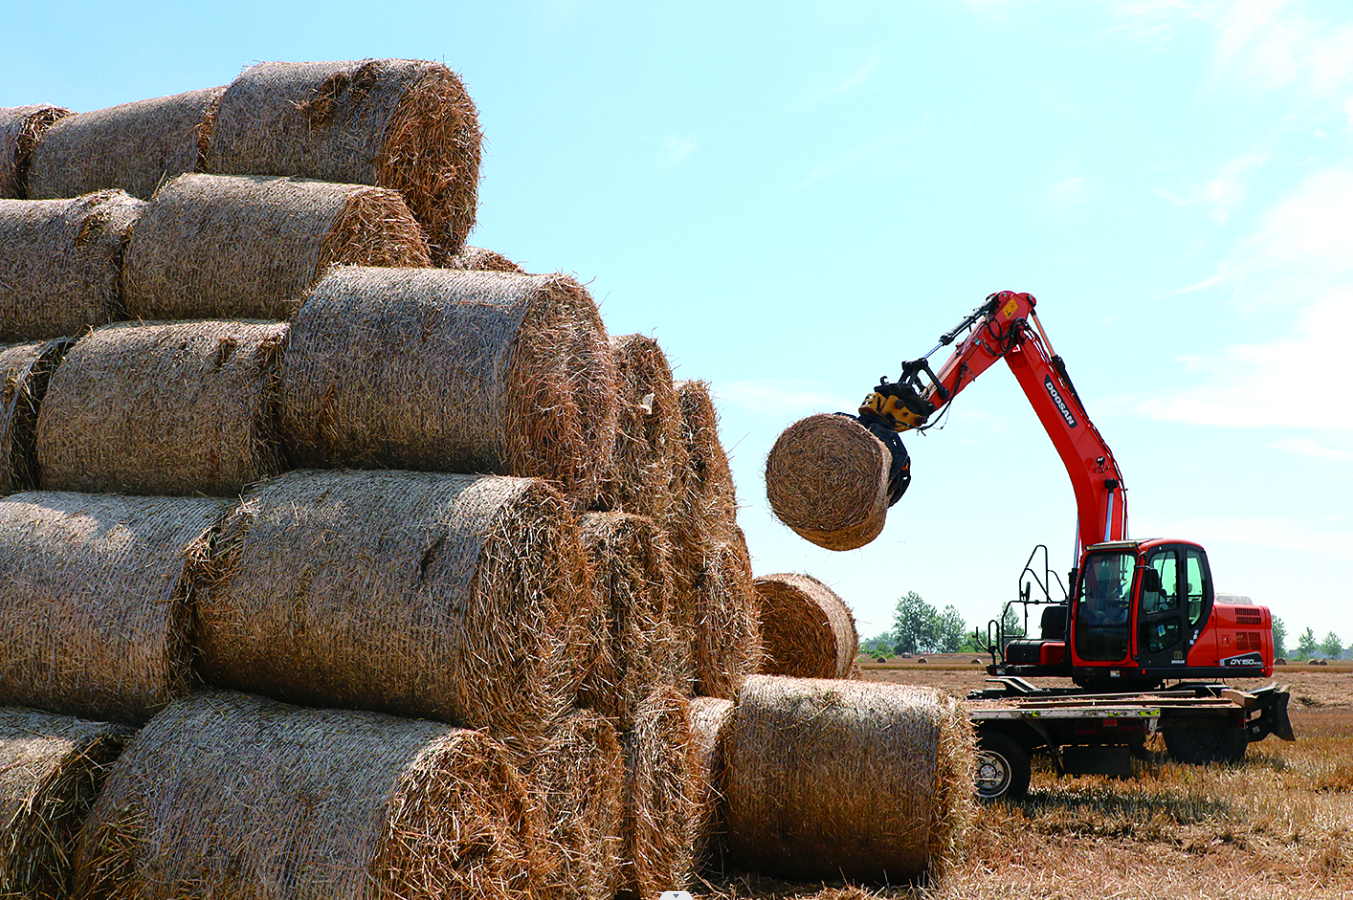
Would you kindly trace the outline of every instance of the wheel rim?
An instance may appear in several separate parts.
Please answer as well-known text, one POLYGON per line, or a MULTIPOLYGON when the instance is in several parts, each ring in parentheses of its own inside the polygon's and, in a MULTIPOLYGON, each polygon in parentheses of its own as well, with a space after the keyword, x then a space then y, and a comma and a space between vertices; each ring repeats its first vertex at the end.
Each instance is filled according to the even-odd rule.
POLYGON ((975 779, 977 795, 984 798, 994 798, 1002 796, 1007 792, 1013 777, 1013 771, 1009 762, 1003 755, 987 750, 978 749, 975 779))

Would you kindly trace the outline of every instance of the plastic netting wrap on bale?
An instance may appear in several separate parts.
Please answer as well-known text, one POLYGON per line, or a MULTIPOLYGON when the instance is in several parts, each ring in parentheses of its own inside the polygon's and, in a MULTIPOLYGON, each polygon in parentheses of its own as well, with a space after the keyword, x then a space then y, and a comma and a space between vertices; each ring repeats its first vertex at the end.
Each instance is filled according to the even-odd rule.
POLYGON ((721 698, 695 697, 690 702, 691 736, 690 760, 693 770, 699 804, 694 844, 694 856, 697 867, 708 870, 722 869, 724 864, 726 827, 725 793, 726 789, 726 745, 733 714, 733 701, 721 698))
POLYGON ((63 900, 71 895, 71 861, 76 849, 76 837, 105 778, 108 765, 116 758, 132 729, 15 707, 4 707, 0 709, 0 897, 40 900, 63 900))
POLYGON ((956 701, 933 689, 881 683, 757 676, 748 677, 739 688, 727 743, 727 803, 729 849, 737 864, 769 874, 802 879, 841 878, 892 884, 935 881, 957 857, 959 839, 973 812, 973 740, 970 722, 956 701))
POLYGON ((202 498, 138 497, 31 491, 0 500, 0 656, 5 668, 0 683, 0 704, 30 706, 70 715, 120 722, 141 723, 190 687, 190 604, 194 569, 204 553, 207 534, 225 513, 224 501, 202 498))
POLYGON ((398 192, 375 187, 268 177, 233 177, 189 174, 178 177, 161 188, 147 206, 132 235, 124 264, 124 303, 129 316, 142 319, 243 318, 289 319, 307 292, 332 265, 427 266, 431 262, 420 228, 398 192))
POLYGON ((849 678, 858 653, 858 638, 851 610, 838 595, 819 580, 804 574, 777 574, 756 578, 754 583, 761 612, 761 635, 765 652, 761 673, 812 678, 849 678))
POLYGON ((38 486, 39 474, 36 453, 36 430, 39 410, 51 374, 74 341, 65 338, 0 347, 0 495, 33 489, 38 486))
POLYGON ((818 414, 797 421, 782 432, 768 455, 765 472, 767 495, 774 514, 795 532, 816 545, 832 550, 853 550, 872 542, 883 529, 888 509, 888 480, 891 456, 881 441, 855 420, 844 415, 818 414))
POLYGON ((76 864, 76 895, 93 900, 166 900, 185 897, 248 899, 286 897, 298 900, 420 900, 445 897, 514 898, 538 895, 541 856, 522 780, 501 746, 484 733, 372 713, 298 708, 246 695, 212 692, 183 699, 159 715, 130 742, 109 777, 82 832, 76 864))
POLYGON ((693 767, 690 762, 691 729, 689 701, 679 690, 660 687, 643 700, 636 713, 634 727, 624 735, 623 743, 626 765, 626 799, 620 897, 651 898, 664 891, 682 889, 692 874, 694 836, 699 807, 699 796, 693 767))
POLYGON ((470 246, 464 246, 458 253, 441 261, 440 265, 445 268, 469 270, 494 271, 524 274, 525 270, 522 266, 501 253, 489 249, 470 246))
POLYGON ((541 480, 408 472, 297 471, 251 488, 223 525, 210 566, 211 587, 197 600, 197 638, 206 681, 309 705, 362 708, 438 719, 469 727, 489 727, 520 751, 533 751, 568 710, 601 638, 586 627, 597 619, 596 602, 573 515, 560 496, 541 480))
POLYGON ((90 332, 72 347, 50 380, 38 420, 37 449, 44 487, 55 490, 149 494, 206 494, 234 496, 246 485, 280 469, 281 463, 275 420, 279 357, 288 326, 282 323, 204 321, 106 326, 90 332))
POLYGON ((763 654, 760 631, 760 612, 752 575, 746 542, 740 529, 735 526, 725 537, 708 541, 693 586, 676 615, 689 624, 696 690, 700 695, 731 698, 741 677, 760 671, 763 654))
POLYGON ((35 198, 73 197, 93 191, 116 188, 143 199, 149 198, 164 180, 197 170, 210 138, 210 115, 225 89, 217 87, 129 103, 64 117, 48 128, 32 153, 28 175, 28 197, 35 198))
POLYGON ((475 221, 482 138, 475 106, 457 75, 442 64, 422 61, 382 59, 332 62, 264 62, 246 69, 229 87, 221 100, 205 171, 222 174, 292 175, 343 183, 367 184, 399 190, 422 225, 436 260, 456 255, 475 221))
POLYGON ((26 182, 32 151, 45 131, 56 121, 72 114, 71 110, 50 105, 41 104, 16 107, 0 108, 0 198, 19 199, 27 197, 26 182))
POLYGON ((544 477, 573 497, 590 497, 600 468, 614 438, 617 413, 614 364, 598 309, 583 287, 571 278, 430 269, 343 267, 319 282, 295 319, 283 364, 281 418, 297 465, 346 465, 544 477))
POLYGON ((79 335, 87 328, 120 318, 120 266, 130 230, 145 204, 120 191, 103 191, 68 200, 0 200, 0 308, 0 343, 79 335))

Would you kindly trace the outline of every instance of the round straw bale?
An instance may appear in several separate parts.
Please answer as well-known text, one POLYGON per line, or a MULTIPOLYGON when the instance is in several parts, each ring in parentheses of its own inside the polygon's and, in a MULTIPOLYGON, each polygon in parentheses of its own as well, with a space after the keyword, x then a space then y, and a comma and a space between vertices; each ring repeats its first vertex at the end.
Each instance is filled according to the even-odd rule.
POLYGON ((134 497, 30 491, 0 500, 0 656, 6 668, 0 682, 0 704, 31 706, 65 714, 137 724, 187 690, 190 683, 190 613, 193 573, 205 550, 206 535, 219 521, 226 507, 222 501, 202 498, 134 497))
POLYGON ((720 698, 696 697, 690 701, 691 735, 691 763, 700 802, 694 844, 696 866, 705 870, 722 869, 724 864, 726 827, 726 745, 733 714, 733 701, 720 698))
POLYGON ((236 496, 243 487, 281 468, 280 447, 274 431, 279 359, 287 328, 284 323, 202 321, 113 325, 93 330, 75 344, 52 377, 38 420, 37 451, 45 489, 144 494, 203 494, 236 496))
POLYGON ((519 264, 502 254, 489 249, 470 246, 464 246, 459 252, 441 262, 441 267, 466 270, 494 271, 524 274, 526 270, 519 264))
POLYGON ((210 133, 203 127, 225 90, 223 86, 134 102, 64 117, 49 127, 32 153, 27 180, 29 198, 75 197, 93 191, 115 188, 147 200, 164 180, 198 170, 210 133))
POLYGON ((737 682, 744 676, 755 673, 760 669, 763 654, 760 631, 760 612, 751 572, 749 555, 741 530, 736 527, 726 538, 708 543, 692 593, 686 598, 690 605, 685 614, 691 622, 692 650, 696 688, 702 696, 732 698, 737 682))
POLYGON ((119 191, 103 191, 70 200, 0 200, 0 299, 0 341, 11 342, 76 335, 90 327, 120 318, 120 266, 130 229, 145 204, 119 191))
POLYGON ((475 220, 482 139, 476 109, 460 78, 445 66, 434 62, 388 59, 357 61, 291 63, 265 62, 246 69, 229 87, 221 101, 205 171, 222 174, 292 175, 343 183, 367 184, 399 190, 421 224, 437 261, 458 253, 475 220))
POLYGON ((187 174, 162 186, 144 211, 128 244, 123 277, 124 303, 130 317, 148 319, 225 318, 232 317, 290 319, 305 294, 332 265, 427 266, 431 261, 419 227, 398 192, 374 187, 267 177, 236 177, 187 174))
POLYGON ((503 749, 485 733, 371 713, 300 708, 245 695, 209 692, 174 703, 131 740, 111 774, 82 831, 76 863, 76 895, 94 900, 167 900, 181 897, 278 898, 301 900, 470 897, 511 898, 539 895, 540 852, 523 782, 503 749))
POLYGON ((51 374, 74 341, 70 339, 61 339, 0 347, 0 470, 0 495, 33 489, 38 486, 39 474, 36 450, 36 430, 39 411, 51 374))
POLYGON ((858 653, 858 638, 851 610, 838 595, 819 580, 804 574, 779 574, 756 578, 754 582, 761 612, 761 634, 766 655, 760 668, 763 674, 787 675, 810 678, 849 678, 858 653))
POLYGON ((782 432, 768 455, 765 473, 768 500, 776 516, 799 535, 817 545, 832 550, 852 550, 870 543, 883 529, 888 508, 887 489, 891 455, 880 440, 853 419, 843 415, 817 414, 797 421, 782 432))
POLYGON ((197 637, 206 681, 309 705, 360 708, 436 718, 467 727, 488 727, 526 751, 535 748, 573 704, 579 682, 595 656, 600 636, 586 627, 597 619, 596 601, 573 515, 558 494, 541 480, 389 471, 296 471, 253 487, 223 525, 210 568, 211 588, 197 601, 197 637))
POLYGON ((958 836, 971 813, 973 750, 970 724, 956 701, 933 689, 890 684, 757 675, 747 678, 739 688, 727 745, 727 803, 730 851, 739 864, 772 875, 799 879, 842 878, 893 883, 934 881, 956 856, 958 836))
POLYGON ((6 706, 0 709, 0 896, 49 900, 71 896, 71 861, 76 849, 76 838, 111 764, 132 732, 124 727, 6 706))
POLYGON ((675 463, 678 471, 668 527, 673 545, 674 576, 678 593, 690 593, 701 569, 708 542, 726 535, 735 525, 737 506, 733 482, 726 454, 718 437, 718 419, 707 382, 686 380, 675 383, 681 419, 679 448, 675 463))
POLYGON ((689 701, 682 693, 670 687, 657 688, 638 707, 634 728, 625 734, 623 743, 626 762, 626 801, 620 897, 656 897, 661 891, 682 889, 692 874, 694 834, 699 807, 699 796, 690 757, 691 734, 689 701))
POLYGON ((56 121, 73 113, 69 109, 48 105, 29 105, 17 107, 0 108, 0 198, 13 199, 27 198, 26 182, 32 150, 40 140, 44 132, 56 121))
POLYGON ((590 498, 599 469, 614 439, 617 414, 614 366, 601 317, 586 290, 570 277, 441 270, 342 267, 321 281, 297 314, 283 361, 281 417, 297 465, 344 465, 547 477, 571 497, 590 498))

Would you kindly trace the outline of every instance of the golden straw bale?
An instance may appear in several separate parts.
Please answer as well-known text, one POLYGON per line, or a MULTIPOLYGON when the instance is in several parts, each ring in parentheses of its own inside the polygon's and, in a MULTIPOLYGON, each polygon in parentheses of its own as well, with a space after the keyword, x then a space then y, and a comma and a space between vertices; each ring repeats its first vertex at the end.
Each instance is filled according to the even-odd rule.
POLYGON ((247 695, 207 692, 174 703, 131 740, 112 771, 82 831, 76 862, 76 895, 91 900, 165 900, 188 897, 246 900, 286 897, 295 900, 429 900, 447 897, 510 899, 539 895, 540 852, 523 781, 501 746, 484 733, 373 713, 299 708, 247 695))
POLYGON ((281 417, 295 464, 315 466, 345 465, 545 477, 571 497, 590 498, 604 455, 614 440, 617 413, 614 364, 598 309, 583 287, 569 277, 427 269, 342 267, 321 281, 296 316, 283 363, 281 417))
POLYGON ((68 200, 0 200, 0 295, 0 343, 78 335, 89 327, 122 318, 120 302, 120 268, 130 229, 145 204, 120 191, 103 191, 68 200))
POLYGON ((727 746, 727 800, 729 849, 737 864, 769 874, 798 879, 838 878, 887 883, 933 883, 957 857, 959 838, 972 813, 973 743, 971 725, 958 703, 938 690, 893 684, 758 675, 747 678, 739 688, 727 746))
POLYGON ((696 867, 706 870, 722 870, 724 865, 726 828, 726 746, 733 715, 733 701, 720 698, 696 697, 690 701, 691 735, 691 762, 700 803, 694 842, 696 867))
POLYGON ((0 897, 39 900, 64 900, 71 895, 71 861, 76 849, 76 838, 111 764, 132 732, 128 728, 13 707, 0 707, 0 897))
POLYGON ((27 197, 26 180, 32 152, 46 130, 56 121, 73 113, 70 109, 42 104, 16 107, 0 108, 0 198, 11 199, 23 199, 27 197))
POLYGON ((47 389, 50 376, 74 341, 66 338, 0 347, 0 495, 34 489, 38 486, 39 474, 36 450, 36 432, 39 410, 47 389))
POLYGON ((489 249, 470 246, 464 246, 458 253, 442 261, 440 265, 445 268, 468 270, 494 271, 524 274, 526 270, 519 264, 502 254, 489 249))
POLYGON ((129 317, 145 319, 231 318, 290 319, 306 293, 332 265, 430 266, 427 246, 417 223, 398 192, 380 188, 270 177, 238 177, 187 174, 162 186, 149 203, 133 232, 125 257, 123 280, 124 302, 129 317))
POLYGON ((209 139, 209 126, 203 127, 225 90, 223 86, 124 104, 63 117, 48 128, 32 152, 27 184, 30 199, 72 197, 99 190, 115 188, 147 200, 163 181, 198 169, 209 139))
POLYGON ((731 471, 718 434, 718 418, 707 382, 684 380, 675 383, 681 419, 680 438, 675 464, 678 472, 668 526, 673 546, 674 577, 678 595, 691 592, 703 564, 707 543, 724 536, 735 526, 737 505, 731 471))
POLYGON ((230 86, 221 101, 205 171, 221 174, 292 175, 342 183, 368 184, 400 191, 423 227, 436 261, 458 254, 475 220, 482 137, 475 107, 459 76, 440 63, 393 59, 359 61, 289 63, 267 61, 246 69, 230 86))
POLYGON ((851 610, 837 594, 819 580, 805 574, 779 574, 756 578, 754 583, 761 611, 761 636, 766 653, 761 669, 762 674, 786 675, 810 678, 849 678, 858 653, 858 638, 851 610))
POLYGON ((700 800, 690 758, 691 733, 689 700, 679 691, 669 687, 657 688, 638 706, 634 728, 625 734, 623 742, 626 764, 626 806, 622 852, 621 897, 651 898, 666 890, 682 890, 692 874, 694 838, 700 800))
POLYGON ((281 468, 275 421, 279 359, 287 328, 284 323, 204 321, 113 325, 93 330, 75 344, 52 377, 37 423, 37 453, 45 489, 146 494, 209 494, 235 497, 243 487, 281 468))
POLYGON ((601 638, 586 627, 598 617, 586 559, 570 509, 549 485, 534 479, 389 471, 295 471, 254 486, 222 526, 208 575, 211 585, 196 603, 200 666, 207 682, 310 705, 359 708, 436 718, 467 727, 489 727, 517 749, 533 750, 570 708, 601 638))
POLYGON ((731 698, 741 677, 760 671, 763 654, 760 631, 760 613, 746 543, 740 528, 735 527, 725 538, 708 543, 692 592, 687 596, 688 608, 676 614, 690 623, 696 692, 706 696, 731 698))
POLYGON ((768 454, 765 473, 768 500, 776 516, 800 536, 829 550, 852 550, 870 543, 883 529, 888 508, 887 487, 891 456, 881 441, 853 419, 843 415, 817 414, 797 421, 783 431, 768 454))
POLYGON ((190 688, 190 615, 195 567, 205 552, 207 535, 226 511, 223 501, 203 498, 136 497, 31 491, 0 500, 0 660, 4 660, 4 677, 0 679, 0 704, 30 706, 60 713, 117 722, 140 723, 190 688))

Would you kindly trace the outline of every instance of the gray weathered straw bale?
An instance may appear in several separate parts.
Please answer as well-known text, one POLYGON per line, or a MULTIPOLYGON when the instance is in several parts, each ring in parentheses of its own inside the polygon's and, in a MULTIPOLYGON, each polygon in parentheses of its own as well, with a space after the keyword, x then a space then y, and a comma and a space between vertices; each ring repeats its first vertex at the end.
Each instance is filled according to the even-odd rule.
POLYGON ((27 197, 26 183, 31 154, 43 134, 55 121, 72 114, 71 110, 50 105, 41 104, 4 108, 0 108, 0 199, 22 199, 27 197))
POLYGON ((0 200, 0 285, 0 343, 79 335, 87 328, 120 318, 120 268, 128 234, 144 204, 120 191, 103 191, 68 200, 0 200))
POLYGON ((907 882, 933 882, 957 856, 959 837, 971 814, 973 752, 970 722, 955 700, 933 689, 890 684, 758 675, 747 678, 739 689, 727 744, 727 803, 730 851, 738 864, 769 874, 801 879, 842 878, 897 884, 907 882))
POLYGON ((818 414, 799 420, 784 430, 771 449, 766 462, 765 477, 768 499, 776 516, 799 535, 828 550, 850 550, 869 544, 883 529, 888 508, 887 489, 891 456, 880 440, 853 419, 842 415, 818 414))
POLYGON ((816 578, 803 574, 778 574, 755 578, 754 582, 761 612, 761 633, 765 655, 761 669, 762 674, 786 675, 811 678, 849 678, 858 653, 858 638, 851 610, 836 593, 816 578))
POLYGON ((206 681, 309 705, 360 708, 436 718, 467 727, 489 727, 521 752, 534 750, 571 706, 581 679, 595 657, 600 637, 585 627, 596 619, 596 601, 573 515, 559 495, 541 480, 393 471, 295 471, 253 487, 223 525, 210 566, 211 587, 197 600, 197 637, 206 681))
POLYGON ((666 890, 681 890, 692 874, 694 836, 699 807, 697 786, 690 760, 691 731, 689 701, 680 691, 668 687, 656 689, 638 708, 634 728, 625 734, 623 742, 626 764, 626 806, 622 860, 621 897, 651 898, 666 890))
POLYGON ((208 141, 210 125, 204 126, 224 91, 223 86, 130 103, 64 117, 49 127, 32 153, 27 184, 30 199, 72 197, 99 190, 116 188, 142 199, 149 199, 161 183, 180 174, 197 171, 208 141))
POLYGON ((132 731, 123 727, 13 707, 0 707, 0 897, 39 900, 64 900, 71 895, 71 861, 76 849, 76 838, 111 764, 132 731))
POLYGON ((708 542, 692 592, 685 598, 688 605, 683 613, 679 607, 677 617, 690 623, 696 692, 706 696, 731 698, 741 677, 759 672, 763 654, 760 632, 760 611, 752 577, 749 554, 741 529, 735 526, 728 536, 708 542))
POLYGON ((251 900, 286 897, 295 900, 429 900, 446 897, 503 900, 539 895, 539 850, 523 782, 502 748, 485 733, 373 713, 299 708, 247 695, 207 692, 173 704, 130 741, 109 777, 82 832, 76 863, 76 895, 93 900, 165 900, 187 897, 251 900))
POLYGON ((502 474, 548 478, 571 497, 590 498, 603 457, 614 440, 616 417, 615 370, 603 324, 592 299, 574 279, 558 275, 533 276, 434 269, 342 267, 321 281, 297 314, 284 358, 280 417, 297 465, 341 465, 502 474))
POLYGON ((726 829, 726 746, 733 716, 733 701, 725 699, 695 696, 690 702, 691 733, 692 737, 690 758, 700 803, 694 842, 696 867, 707 870, 721 870, 724 866, 726 829))
POLYGON ((494 271, 525 274, 526 270, 519 264, 502 254, 489 249, 470 246, 464 246, 458 253, 442 261, 441 266, 447 268, 469 270, 494 271))
POLYGON ((457 254, 474 223, 481 152, 481 135, 474 103, 456 74, 440 63, 392 59, 358 61, 289 63, 268 61, 248 68, 231 84, 221 101, 205 171, 222 174, 292 175, 335 182, 373 185, 399 190, 422 225, 436 261, 457 254))
POLYGON ((279 358, 288 327, 283 323, 203 321, 112 325, 91 331, 72 347, 51 379, 37 423, 37 453, 45 489, 142 494, 204 494, 236 497, 243 487, 281 468, 280 446, 276 438, 275 417, 279 358))
POLYGON ((140 723, 190 687, 190 612, 193 570, 205 551, 206 536, 225 512, 224 501, 199 498, 137 497, 30 491, 0 501, 0 704, 30 706, 64 714, 117 722, 140 723))
POLYGON ((36 431, 39 409, 45 395, 50 375, 74 341, 70 339, 60 339, 0 347, 0 495, 38 488, 39 474, 36 451, 36 431))
POLYGON ((129 316, 144 319, 233 318, 290 319, 306 293, 332 265, 427 266, 431 261, 420 229, 399 193, 382 188, 270 177, 240 177, 187 174, 161 186, 139 220, 128 245, 123 276, 124 302, 129 316))

